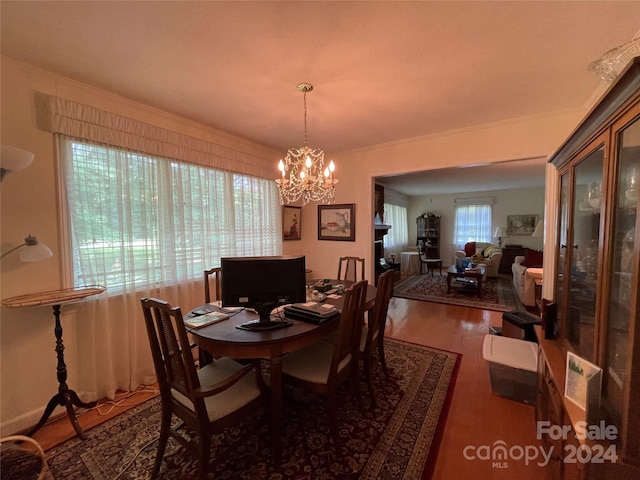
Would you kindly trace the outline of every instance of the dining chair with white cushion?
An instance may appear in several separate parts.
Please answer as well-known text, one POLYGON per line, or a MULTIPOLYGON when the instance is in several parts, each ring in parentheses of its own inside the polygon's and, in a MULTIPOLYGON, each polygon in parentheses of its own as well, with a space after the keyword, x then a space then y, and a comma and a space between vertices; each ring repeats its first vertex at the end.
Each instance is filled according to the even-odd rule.
POLYGON ((262 405, 267 389, 262 379, 259 361, 243 365, 227 357, 220 358, 197 370, 191 352, 181 310, 164 301, 152 298, 143 298, 141 302, 160 393, 162 411, 158 448, 151 478, 158 476, 169 435, 177 440, 182 446, 194 451, 198 459, 198 480, 207 479, 209 467, 211 436, 221 432, 227 427, 238 424, 262 405), (179 430, 183 423, 190 426, 197 435, 198 439, 196 448, 182 436, 179 430), (170 426, 174 415, 183 421, 174 427, 170 426))
MULTIPOLYGON (((364 280, 355 283, 346 289, 335 344, 320 340, 308 346, 285 355, 282 360, 283 381, 321 395, 327 398, 330 431, 335 443, 339 442, 336 415, 337 404, 336 393, 338 387, 357 375, 357 348, 362 327, 361 321, 368 281, 364 280)), ((356 384, 357 379, 353 379, 351 390, 360 405, 356 384)))

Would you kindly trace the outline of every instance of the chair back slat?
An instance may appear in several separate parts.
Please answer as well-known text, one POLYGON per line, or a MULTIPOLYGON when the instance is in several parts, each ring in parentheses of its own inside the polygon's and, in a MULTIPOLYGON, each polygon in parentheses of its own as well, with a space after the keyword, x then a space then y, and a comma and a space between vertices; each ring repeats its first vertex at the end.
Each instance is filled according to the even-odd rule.
POLYGON ((188 397, 195 403, 193 392, 200 387, 181 311, 179 307, 174 308, 167 302, 151 298, 144 298, 141 302, 158 382, 161 392, 166 395, 173 389, 188 397))
POLYGON ((211 303, 212 300, 215 301, 221 300, 221 267, 216 267, 204 271, 204 297, 205 303, 211 303), (212 276, 215 283, 215 299, 211 295, 211 284, 212 276))
POLYGON ((340 257, 339 262, 338 275, 337 279, 339 280, 357 282, 365 279, 365 259, 363 258, 351 256, 346 256, 344 257, 340 257), (358 276, 358 270, 360 270, 360 274, 358 276))
POLYGON ((379 276, 378 281, 375 303, 369 315, 368 330, 368 336, 366 344, 372 349, 374 341, 380 336, 384 336, 384 332, 388 310, 390 300, 393 294, 393 280, 394 272, 389 270, 379 276))
POLYGON ((362 280, 353 284, 346 290, 342 309, 341 313, 331 367, 333 373, 337 372, 338 368, 350 355, 354 356, 357 352, 354 347, 359 341, 360 332, 362 327, 362 321, 363 309, 368 281, 362 280), (358 336, 358 341, 354 340, 356 335, 358 336))

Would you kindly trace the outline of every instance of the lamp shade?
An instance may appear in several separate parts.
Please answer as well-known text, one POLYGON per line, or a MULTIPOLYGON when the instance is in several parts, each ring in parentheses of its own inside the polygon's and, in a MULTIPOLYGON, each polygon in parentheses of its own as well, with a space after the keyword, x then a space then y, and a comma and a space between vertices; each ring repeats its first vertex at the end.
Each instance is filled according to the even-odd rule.
POLYGON ((13 248, 2 254, 0 258, 3 258, 15 251, 21 249, 19 257, 21 262, 37 262, 52 257, 53 253, 46 245, 40 243, 35 236, 29 235, 25 239, 24 243, 13 248))
POLYGON ((30 165, 35 157, 34 153, 28 151, 17 147, 2 144, 0 152, 0 165, 2 172, 2 177, 10 172, 23 169, 30 165))
POLYGON ((498 238, 503 237, 501 238, 507 237, 507 232, 505 228, 506 227, 497 227, 493 236, 498 238))
POLYGON ((20 253, 20 260, 23 262, 37 262, 52 257, 53 253, 46 245, 39 243, 36 237, 29 235, 25 240, 25 244, 20 253))
POLYGON ((544 233, 544 225, 543 220, 539 220, 532 234, 532 237, 543 237, 544 233))

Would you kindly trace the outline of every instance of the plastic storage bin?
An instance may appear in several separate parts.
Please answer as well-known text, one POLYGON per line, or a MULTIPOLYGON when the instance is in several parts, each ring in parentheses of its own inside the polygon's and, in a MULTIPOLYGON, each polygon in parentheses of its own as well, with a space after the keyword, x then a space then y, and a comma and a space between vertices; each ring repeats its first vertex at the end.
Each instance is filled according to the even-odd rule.
POLYGON ((534 405, 536 400, 538 345, 531 342, 502 336, 486 335, 483 344, 483 358, 488 362, 492 392, 497 395, 524 403, 534 405))

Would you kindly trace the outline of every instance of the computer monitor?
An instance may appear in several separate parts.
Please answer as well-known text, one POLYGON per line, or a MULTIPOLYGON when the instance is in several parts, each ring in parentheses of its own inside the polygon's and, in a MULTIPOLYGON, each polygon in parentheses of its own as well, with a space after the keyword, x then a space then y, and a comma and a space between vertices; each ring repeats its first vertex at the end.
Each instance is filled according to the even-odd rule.
POLYGON ((273 309, 281 305, 306 302, 305 263, 305 256, 263 256, 261 257, 231 257, 221 258, 221 275, 222 307, 247 307, 255 309, 259 316, 258 320, 241 324, 241 328, 257 330, 262 330, 282 327, 292 324, 288 319, 272 317, 270 314, 273 309))

